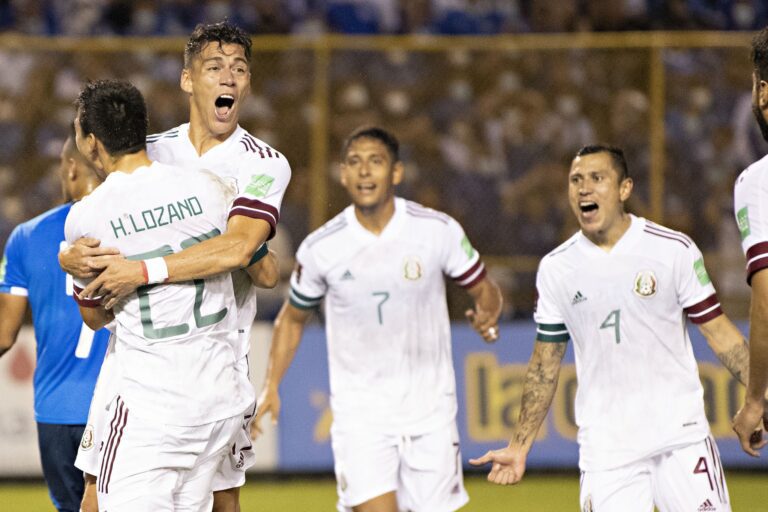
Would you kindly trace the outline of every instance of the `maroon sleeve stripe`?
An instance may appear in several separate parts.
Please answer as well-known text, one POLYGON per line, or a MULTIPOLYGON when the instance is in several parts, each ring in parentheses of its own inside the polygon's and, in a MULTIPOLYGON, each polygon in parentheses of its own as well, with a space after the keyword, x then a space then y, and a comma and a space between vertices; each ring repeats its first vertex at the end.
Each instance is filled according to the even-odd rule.
POLYGON ((101 304, 101 299, 97 298, 81 299, 79 296, 83 289, 73 284, 73 291, 74 289, 73 297, 76 302, 79 306, 91 308, 99 307, 101 304))
POLYGON ((482 265, 482 262, 479 258, 469 269, 460 275, 452 278, 456 281, 461 281, 465 280, 474 274, 482 265))
POLYGON ((274 238, 276 230, 276 226, 279 220, 279 212, 275 207, 257 200, 242 197, 238 197, 234 202, 230 210, 228 218, 238 215, 245 216, 251 218, 265 220, 270 226, 270 233, 267 240, 274 238))
POLYGON ((459 276, 452 278, 459 286, 466 288, 470 288, 474 286, 486 276, 486 268, 480 259, 465 272, 459 276))
POLYGON ((696 324, 701 324, 720 316, 723 312, 719 301, 715 293, 697 304, 684 309, 685 311, 691 321, 696 324))
POLYGON ((756 272, 768 267, 768 242, 761 242, 754 245, 748 249, 746 254, 747 262, 746 270, 747 272, 747 281, 750 285, 752 277, 756 272))

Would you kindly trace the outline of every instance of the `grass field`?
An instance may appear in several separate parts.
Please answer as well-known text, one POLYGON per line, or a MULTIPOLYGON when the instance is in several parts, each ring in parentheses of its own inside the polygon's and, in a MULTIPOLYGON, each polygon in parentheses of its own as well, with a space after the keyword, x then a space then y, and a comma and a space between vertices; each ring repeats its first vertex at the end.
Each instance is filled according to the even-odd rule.
MULTIPOLYGON (((469 512, 530 512, 545 512, 578 511, 578 474, 533 474, 527 476, 519 486, 505 488, 488 484, 482 476, 469 476, 466 482, 471 501, 462 511, 469 512)), ((257 476, 251 476, 241 495, 243 512, 334 512, 336 499, 335 484, 331 479, 268 479, 260 482, 257 476)), ((768 473, 732 473, 727 477, 734 512, 766 512, 768 506, 768 473)), ((50 512, 55 510, 48 500, 47 491, 42 483, 5 484, 0 482, 0 512, 50 512)))

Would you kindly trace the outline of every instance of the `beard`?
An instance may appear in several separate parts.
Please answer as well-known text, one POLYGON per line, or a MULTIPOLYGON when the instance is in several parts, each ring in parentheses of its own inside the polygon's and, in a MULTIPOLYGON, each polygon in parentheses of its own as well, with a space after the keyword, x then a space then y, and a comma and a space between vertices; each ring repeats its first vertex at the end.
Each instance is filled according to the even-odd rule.
POLYGON ((763 139, 768 143, 768 121, 766 121, 761 110, 758 106, 753 105, 752 109, 753 113, 761 132, 763 139))

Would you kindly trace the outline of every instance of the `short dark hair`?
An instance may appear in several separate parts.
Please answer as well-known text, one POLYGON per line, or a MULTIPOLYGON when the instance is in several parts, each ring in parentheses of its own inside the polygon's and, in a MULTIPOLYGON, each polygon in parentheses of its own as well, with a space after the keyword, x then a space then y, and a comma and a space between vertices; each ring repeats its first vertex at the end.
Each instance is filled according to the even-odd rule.
POLYGON ((342 161, 345 160, 347 154, 352 143, 361 138, 369 138, 378 140, 385 145, 392 159, 393 164, 400 161, 399 152, 399 142, 395 135, 385 129, 375 126, 361 126, 353 131, 345 140, 342 147, 342 161))
POLYGON ((607 153, 611 159, 615 169, 618 173, 621 181, 630 177, 626 161, 623 150, 614 146, 603 144, 585 145, 577 151, 575 157, 580 157, 594 154, 607 153))
POLYGON ((751 58, 754 69, 757 74, 758 79, 763 80, 768 79, 768 26, 759 32, 753 37, 751 47, 751 58))
POLYGON ((78 110, 80 127, 84 135, 92 134, 101 141, 111 156, 119 156, 138 152, 146 148, 146 138, 148 122, 146 105, 143 97, 139 90, 129 82, 124 80, 99 80, 88 82, 81 91, 75 103, 78 110))
POLYGON ((216 42, 220 47, 225 44, 236 44, 242 46, 244 50, 246 60, 249 64, 251 60, 251 38, 245 31, 225 20, 221 22, 213 24, 197 24, 186 45, 184 53, 184 68, 188 69, 191 65, 193 59, 202 52, 203 48, 209 43, 216 42))

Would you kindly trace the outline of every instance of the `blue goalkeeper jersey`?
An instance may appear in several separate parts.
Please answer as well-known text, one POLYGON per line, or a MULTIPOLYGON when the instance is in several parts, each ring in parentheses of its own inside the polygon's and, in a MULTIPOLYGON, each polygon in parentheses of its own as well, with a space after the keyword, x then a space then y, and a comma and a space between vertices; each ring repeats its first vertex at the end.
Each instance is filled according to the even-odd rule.
POLYGON ((57 255, 64 240, 64 225, 71 203, 53 209, 16 227, 8 240, 0 267, 0 292, 27 297, 32 313, 36 342, 36 354, 37 362, 34 377, 34 407, 36 420, 42 423, 65 424, 85 424, 96 380, 107 348, 109 333, 104 328, 95 333, 84 324, 72 295, 72 279, 59 267, 57 255))

